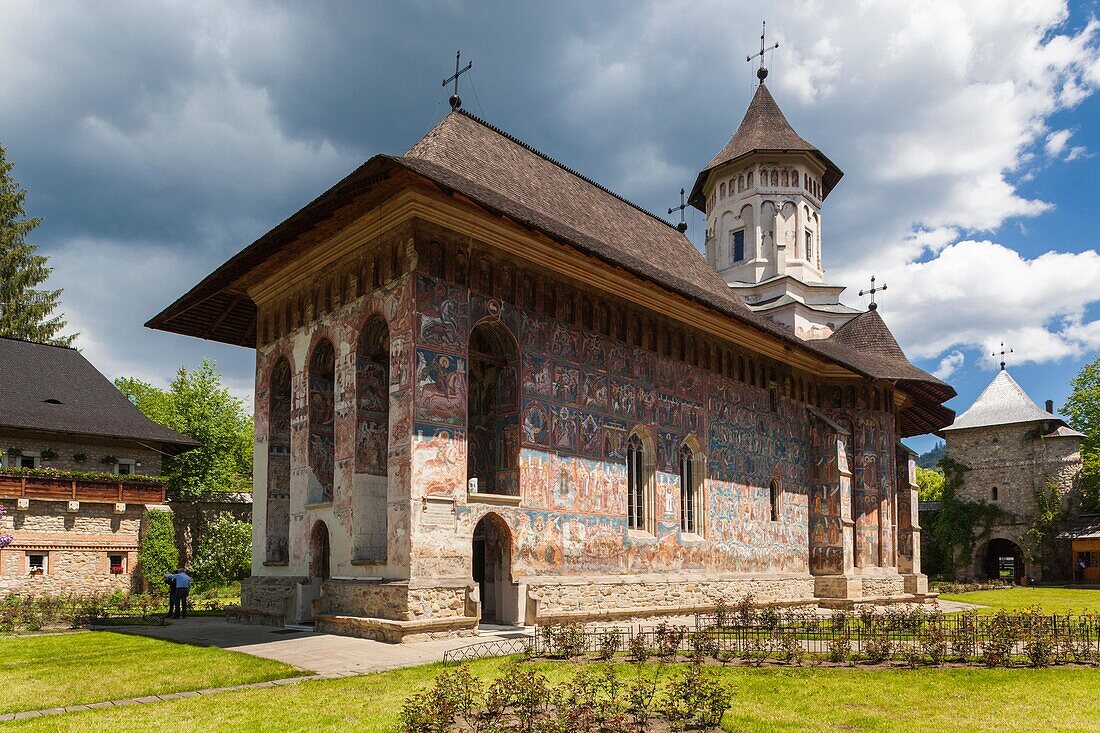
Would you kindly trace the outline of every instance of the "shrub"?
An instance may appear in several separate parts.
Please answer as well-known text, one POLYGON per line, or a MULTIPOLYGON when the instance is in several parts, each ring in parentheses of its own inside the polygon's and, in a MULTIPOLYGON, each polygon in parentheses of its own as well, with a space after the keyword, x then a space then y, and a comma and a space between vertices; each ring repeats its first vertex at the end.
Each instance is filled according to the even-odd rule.
POLYGON ((681 646, 687 630, 682 626, 671 626, 666 622, 662 621, 655 630, 655 643, 658 655, 664 658, 670 658, 675 656, 679 650, 681 646))
POLYGON ((735 603, 735 611, 738 622, 743 625, 750 625, 753 621, 755 617, 755 596, 751 593, 747 593, 735 603))
POLYGON ((691 656, 693 661, 701 662, 708 656, 717 659, 720 650, 720 646, 717 638, 707 631, 695 631, 690 634, 689 639, 689 643, 691 650, 691 656))
POLYGON ((948 641, 946 632, 941 625, 930 625, 920 633, 920 645, 923 653, 933 665, 938 666, 942 665, 946 658, 948 651, 948 641))
POLYGON ((781 657, 786 663, 798 666, 802 666, 803 660, 805 656, 805 650, 796 633, 792 632, 785 633, 775 632, 777 647, 781 657))
POLYGON ((863 655, 866 661, 872 664, 880 664, 889 660, 894 652, 894 642, 884 633, 871 635, 871 638, 863 642, 863 655))
POLYGON ((192 558, 192 570, 196 581, 207 587, 229 584, 249 576, 251 568, 252 527, 249 523, 238 521, 228 514, 222 514, 206 528, 201 541, 192 558))
POLYGON ((954 655, 962 662, 967 662, 975 656, 977 651, 976 632, 976 621, 973 612, 967 612, 957 617, 956 626, 951 633, 951 648, 954 655))
POLYGON ((850 660, 851 654, 851 640, 847 632, 836 636, 830 640, 828 647, 828 660, 835 663, 844 663, 850 660))
POLYGON ((704 670, 701 665, 692 664, 668 685, 660 710, 667 718, 674 729, 682 730, 686 727, 713 728, 719 725, 726 710, 730 707, 732 699, 732 691, 720 682, 714 674, 704 670))
POLYGON ((161 588, 162 577, 179 567, 179 555, 175 543, 174 535, 173 516, 170 511, 153 511, 147 512, 145 533, 141 540, 138 569, 143 579, 147 590, 152 587, 161 588))
POLYGON ((607 628, 600 632, 598 639, 598 658, 605 660, 610 660, 618 652, 621 645, 621 641, 620 630, 613 628, 607 628))
POLYGON ((644 632, 640 632, 629 640, 628 645, 630 658, 637 663, 642 663, 646 661, 650 655, 650 652, 644 632))

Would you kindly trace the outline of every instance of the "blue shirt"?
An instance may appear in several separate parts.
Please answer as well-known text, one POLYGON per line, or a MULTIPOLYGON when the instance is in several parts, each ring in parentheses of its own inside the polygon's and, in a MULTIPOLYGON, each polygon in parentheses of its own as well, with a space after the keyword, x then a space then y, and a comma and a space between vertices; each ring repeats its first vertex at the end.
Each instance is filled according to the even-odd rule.
POLYGON ((183 572, 167 576, 175 579, 175 587, 178 589, 189 589, 191 582, 191 578, 186 573, 183 572))

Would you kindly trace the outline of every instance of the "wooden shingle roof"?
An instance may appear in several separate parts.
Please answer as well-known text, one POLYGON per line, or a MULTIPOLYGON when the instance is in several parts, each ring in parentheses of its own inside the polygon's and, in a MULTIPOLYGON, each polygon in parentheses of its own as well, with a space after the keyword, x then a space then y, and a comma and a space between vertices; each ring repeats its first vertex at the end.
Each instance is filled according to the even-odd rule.
POLYGON ((0 428, 14 429, 127 439, 156 444, 169 453, 175 454, 197 447, 199 442, 151 421, 102 374, 75 349, 0 337, 0 428))
POLYGON ((265 266, 307 239, 322 241, 317 231, 334 228, 353 213, 366 210, 366 201, 404 171, 461 196, 487 211, 544 234, 579 251, 693 301, 782 342, 785 347, 806 352, 869 377, 893 379, 896 372, 929 386, 921 398, 935 401, 929 413, 911 426, 923 433, 950 423, 953 413, 939 404, 955 394, 950 387, 911 365, 897 349, 895 365, 888 354, 873 355, 844 341, 803 341, 781 325, 752 312, 708 263, 702 253, 675 227, 486 122, 460 110, 449 114, 403 156, 377 155, 298 212, 244 249, 146 324, 153 328, 245 346, 255 346, 255 305, 244 293, 242 281, 253 269, 265 266))

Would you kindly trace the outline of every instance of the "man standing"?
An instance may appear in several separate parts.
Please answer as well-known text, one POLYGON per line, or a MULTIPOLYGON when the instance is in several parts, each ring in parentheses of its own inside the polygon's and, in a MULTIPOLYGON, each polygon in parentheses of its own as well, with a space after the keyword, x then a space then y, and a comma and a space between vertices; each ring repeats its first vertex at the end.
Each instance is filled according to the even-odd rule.
POLYGON ((1077 584, 1083 584, 1084 580, 1085 569, 1087 568, 1087 564, 1083 556, 1079 556, 1079 559, 1075 567, 1075 580, 1077 584))
POLYGON ((178 568, 174 574, 170 576, 174 581, 174 591, 171 597, 170 606, 169 618, 187 618, 187 603, 191 579, 187 574, 183 568, 178 568))
POLYGON ((167 618, 174 618, 174 614, 177 609, 177 603, 176 599, 177 595, 176 584, 176 578, 174 573, 168 573, 163 576, 163 579, 167 585, 169 590, 169 610, 167 618))

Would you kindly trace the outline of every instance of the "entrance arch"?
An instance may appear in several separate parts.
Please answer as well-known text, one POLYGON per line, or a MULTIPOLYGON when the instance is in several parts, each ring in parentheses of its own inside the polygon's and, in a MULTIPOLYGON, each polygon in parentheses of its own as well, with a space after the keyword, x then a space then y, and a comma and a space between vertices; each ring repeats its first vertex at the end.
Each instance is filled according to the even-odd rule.
POLYGON ((513 581, 511 572, 512 540, 510 531, 502 518, 495 514, 487 514, 476 524, 472 538, 472 579, 478 584, 481 607, 481 621, 491 623, 514 624, 519 621, 518 588, 513 581))
POLYGON ((988 579, 999 579, 1017 582, 1025 575, 1025 569, 1022 550, 1018 544, 1006 538, 993 538, 987 543, 983 560, 983 569, 988 579))
POLYGON ((311 579, 315 581, 323 581, 330 578, 330 540, 327 525, 322 521, 316 521, 311 536, 311 550, 310 573, 311 579))

